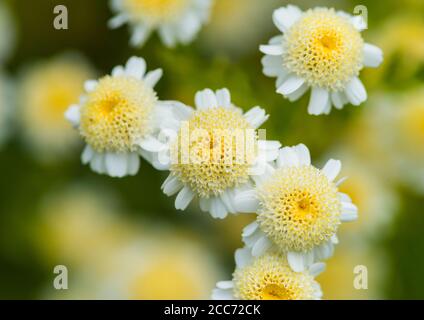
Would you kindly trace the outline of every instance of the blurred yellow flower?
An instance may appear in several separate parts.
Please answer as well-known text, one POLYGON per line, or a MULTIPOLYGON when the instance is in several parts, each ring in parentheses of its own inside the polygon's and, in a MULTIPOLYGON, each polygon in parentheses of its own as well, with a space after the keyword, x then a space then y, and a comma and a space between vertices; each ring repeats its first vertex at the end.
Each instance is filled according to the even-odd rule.
POLYGON ((35 229, 35 241, 40 251, 46 259, 47 263, 64 264, 69 264, 74 267, 80 268, 94 262, 114 248, 121 246, 133 234, 130 227, 121 221, 117 215, 119 211, 111 196, 99 190, 85 186, 76 186, 49 195, 45 200, 40 209, 40 220, 35 229))
POLYGON ((324 294, 322 299, 330 300, 355 299, 381 299, 382 290, 381 286, 387 271, 387 265, 383 255, 377 252, 361 247, 354 248, 344 245, 336 253, 333 257, 330 263, 327 264, 326 271, 321 274, 317 277, 317 281, 321 284, 322 290, 324 294), (359 274, 357 270, 354 274, 355 266, 366 266, 367 274, 361 274, 360 276, 366 276, 367 284, 368 289, 356 289, 354 285, 354 280, 359 274))
POLYGON ((85 80, 93 75, 92 69, 80 57, 62 56, 34 65, 24 72, 21 83, 18 89, 19 105, 20 109, 18 117, 26 143, 35 156, 42 160, 51 160, 57 156, 61 156, 73 151, 73 147, 79 142, 77 133, 73 130, 71 125, 65 120, 64 113, 72 103, 77 103, 85 80))

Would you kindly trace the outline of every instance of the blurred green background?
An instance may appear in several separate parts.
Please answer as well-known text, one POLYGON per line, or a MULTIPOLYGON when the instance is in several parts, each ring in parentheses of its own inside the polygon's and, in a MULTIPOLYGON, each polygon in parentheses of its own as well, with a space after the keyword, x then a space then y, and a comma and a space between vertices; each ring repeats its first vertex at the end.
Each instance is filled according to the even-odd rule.
MULTIPOLYGON (((424 54, 424 5, 422 0, 397 1, 387 0, 383 4, 377 1, 291 1, 303 9, 316 6, 329 6, 352 13, 355 6, 361 4, 368 7, 369 29, 363 32, 364 39, 381 47, 385 53, 385 61, 379 69, 364 70, 361 75, 369 94, 368 102, 359 107, 348 106, 327 116, 314 117, 306 114, 307 96, 294 104, 275 93, 274 79, 266 78, 262 73, 258 47, 278 32, 271 20, 272 10, 290 2, 275 0, 217 0, 209 23, 191 45, 169 49, 163 46, 155 34, 142 49, 128 47, 129 29, 108 30, 106 22, 113 16, 106 0, 34 0, 0 0, 12 15, 12 25, 0 30, 0 35, 15 33, 15 43, 8 57, 2 61, 1 72, 13 88, 14 97, 6 100, 12 105, 12 116, 0 124, 11 129, 0 151, 0 298, 174 298, 207 298, 216 280, 229 279, 234 268, 233 251, 241 245, 241 230, 253 217, 236 216, 224 221, 214 221, 194 204, 184 213, 175 211, 173 200, 162 194, 160 187, 167 174, 154 170, 144 161, 137 176, 120 179, 97 175, 80 162, 81 145, 36 134, 40 127, 53 137, 61 137, 62 126, 52 123, 61 117, 48 115, 49 110, 24 113, 33 100, 30 92, 43 90, 43 73, 49 64, 68 56, 75 65, 68 72, 81 68, 83 74, 103 75, 135 54, 147 59, 149 70, 162 67, 165 75, 156 87, 161 100, 174 99, 192 106, 195 92, 204 88, 229 88, 235 103, 246 110, 260 104, 271 116, 265 126, 268 138, 289 145, 304 143, 310 148, 315 163, 320 164, 329 157, 340 158, 346 165, 344 169, 352 182, 344 186, 359 206, 360 221, 340 230, 341 245, 336 248, 336 256, 327 261, 328 269, 318 280, 323 286, 324 298, 341 299, 359 298, 424 299, 424 187, 424 111, 424 54), (165 255, 184 276, 195 284, 190 290, 185 283, 159 283, 161 273, 138 276, 137 270, 125 271, 131 266, 137 268, 139 261, 162 261, 160 257, 146 252, 171 252, 165 255), (369 267, 369 290, 359 291, 353 288, 353 268, 356 264, 369 267), (53 290, 54 266, 62 264, 69 267, 69 291, 53 290), (69 30, 53 29, 53 8, 60 3, 69 10, 69 30), (399 112, 411 108, 423 127, 411 133, 399 124, 406 118, 399 112), (179 263, 177 253, 169 248, 181 239, 183 247, 196 246, 188 254, 189 268, 179 263), (121 256, 132 243, 149 248, 121 256), (123 274, 134 274, 134 279, 123 279, 123 274), (135 289, 131 287, 138 280, 141 285, 135 289)), ((73 77, 57 67, 58 81, 71 81, 73 77)))

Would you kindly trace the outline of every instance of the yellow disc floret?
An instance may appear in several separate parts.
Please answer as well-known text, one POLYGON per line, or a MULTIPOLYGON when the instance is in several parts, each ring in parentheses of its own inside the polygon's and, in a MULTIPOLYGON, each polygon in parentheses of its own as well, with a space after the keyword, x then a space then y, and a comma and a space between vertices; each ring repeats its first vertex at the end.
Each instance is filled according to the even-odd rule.
POLYGON ((253 129, 238 109, 218 107, 196 112, 187 124, 187 128, 180 131, 177 143, 172 148, 176 162, 171 168, 172 173, 201 197, 207 197, 220 195, 228 188, 235 187, 248 181, 250 167, 254 158, 255 148, 248 148, 245 143, 250 134, 254 135, 253 129), (184 162, 184 153, 189 154, 189 159, 184 162))
POLYGON ((312 276, 306 273, 297 273, 291 270, 285 258, 281 255, 269 252, 254 260, 252 264, 243 268, 236 269, 233 276, 234 288, 234 292, 236 299, 249 300, 312 300, 318 298, 320 291, 319 286, 312 276))
POLYGON ((152 130, 149 125, 152 115, 153 109, 157 100, 156 94, 151 87, 147 86, 141 81, 134 78, 125 76, 117 77, 106 76, 100 80, 95 90, 89 93, 86 101, 81 108, 81 119, 80 130, 81 134, 89 145, 95 150, 99 152, 109 151, 112 152, 122 152, 133 151, 137 142, 152 130))
POLYGON ((338 197, 338 190, 334 183, 330 181, 323 172, 312 166, 303 166, 301 167, 285 167, 278 169, 270 181, 259 187, 260 208, 258 219, 261 228, 275 244, 285 251, 307 251, 327 241, 335 234, 340 223, 341 203, 338 197))
POLYGON ((124 6, 129 13, 136 19, 141 19, 150 24, 155 25, 164 22, 169 22, 174 20, 181 15, 181 14, 187 7, 189 3, 189 0, 124 0, 124 6))
POLYGON ((342 90, 348 81, 353 77, 358 75, 363 66, 363 40, 359 32, 347 18, 337 15, 333 9, 318 8, 307 11, 290 29, 284 36, 285 50, 283 61, 284 66, 297 75, 305 79, 308 85, 321 87, 331 90, 338 91, 342 90))

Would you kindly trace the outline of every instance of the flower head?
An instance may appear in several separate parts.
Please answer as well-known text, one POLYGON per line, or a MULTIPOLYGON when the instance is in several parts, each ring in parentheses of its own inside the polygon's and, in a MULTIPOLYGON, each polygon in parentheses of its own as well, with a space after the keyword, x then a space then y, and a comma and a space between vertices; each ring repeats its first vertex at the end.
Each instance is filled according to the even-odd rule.
POLYGON ((317 8, 302 12, 298 7, 290 5, 274 11, 273 19, 275 24, 283 34, 271 39, 268 45, 264 45, 259 48, 266 55, 262 61, 265 75, 272 77, 277 77, 277 92, 294 101, 300 98, 311 87, 311 96, 308 109, 309 114, 317 115, 330 112, 332 104, 339 109, 349 102, 357 106, 367 99, 366 91, 358 76, 363 67, 377 67, 382 61, 382 53, 380 49, 364 42, 360 33, 364 23, 360 17, 354 17, 342 12, 337 12, 333 9, 317 8))
POLYGON ((322 296, 320 286, 314 279, 315 276, 322 272, 325 266, 322 263, 316 264, 306 271, 300 272, 294 272, 289 266, 285 256, 275 252, 268 252, 255 260, 250 254, 249 250, 245 248, 236 251, 236 269, 233 275, 233 280, 218 282, 212 296, 215 299, 267 300, 319 300, 322 296))
POLYGON ((245 113, 231 103, 230 93, 227 89, 219 90, 215 93, 209 89, 196 93, 196 102, 197 110, 187 114, 186 120, 182 122, 178 133, 169 145, 170 160, 169 169, 171 173, 162 187, 165 194, 170 195, 178 193, 175 204, 177 209, 184 210, 195 196, 199 198, 201 209, 211 213, 214 217, 223 218, 229 213, 236 213, 232 201, 234 194, 251 183, 258 170, 267 170, 270 162, 275 159, 280 144, 275 141, 259 141, 255 130, 268 118, 263 109, 256 107, 245 113))
POLYGON ((192 41, 204 23, 207 21, 211 4, 211 0, 111 0, 111 6, 113 10, 117 15, 109 21, 110 28, 116 28, 126 23, 129 24, 132 30, 131 44, 135 46, 142 46, 153 30, 157 30, 164 44, 170 47, 174 46, 178 43, 186 44, 192 41))
POLYGON ((85 80, 93 75, 93 71, 85 61, 78 57, 62 56, 31 67, 23 74, 21 83, 18 89, 18 93, 20 110, 18 119, 21 125, 26 143, 38 159, 50 160, 71 152, 77 144, 79 140, 71 125, 65 120, 63 114, 71 104, 78 100, 85 80))
POLYGON ((89 163, 93 171, 100 173, 106 173, 114 177, 119 177, 136 174, 139 168, 139 153, 145 157, 149 157, 150 151, 154 151, 158 145, 155 136, 170 123, 174 117, 174 103, 159 101, 153 88, 162 75, 162 71, 158 69, 145 74, 146 66, 144 59, 134 57, 129 59, 125 67, 121 66, 115 67, 111 74, 98 80, 90 80, 85 82, 85 94, 78 105, 72 105, 66 112, 67 119, 78 129, 81 136, 87 144, 82 156, 83 163, 89 163))
POLYGON ((275 170, 264 175, 258 185, 252 190, 247 190, 237 196, 235 201, 237 209, 242 212, 256 212, 258 216, 257 220, 245 228, 243 234, 244 243, 251 249, 254 256, 259 256, 272 247, 286 254, 290 265, 295 271, 302 271, 315 261, 328 258, 333 253, 333 246, 337 241, 336 233, 341 222, 355 220, 357 216, 357 209, 348 196, 338 191, 338 183, 333 182, 340 170, 341 162, 331 159, 322 170, 312 166, 308 149, 302 144, 292 148, 288 147, 281 149, 275 170))

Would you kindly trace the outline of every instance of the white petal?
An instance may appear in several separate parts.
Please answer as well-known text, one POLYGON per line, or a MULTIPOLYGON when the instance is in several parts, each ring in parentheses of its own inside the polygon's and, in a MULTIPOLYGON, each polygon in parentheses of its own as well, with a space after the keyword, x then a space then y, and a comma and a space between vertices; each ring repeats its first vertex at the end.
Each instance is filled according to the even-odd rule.
POLYGON ((105 164, 105 158, 104 154, 98 153, 95 152, 92 157, 92 158, 90 162, 90 168, 95 172, 101 174, 105 173, 106 169, 105 164))
POLYGON ((292 74, 283 82, 281 86, 278 87, 277 92, 283 95, 288 95, 294 92, 300 88, 304 83, 306 81, 302 78, 296 75, 292 74))
POLYGON ((342 210, 341 214, 340 219, 342 222, 348 222, 355 221, 358 217, 358 210, 356 206, 353 203, 349 202, 342 202, 342 210))
POLYGON ((136 152, 135 154, 134 152, 130 154, 129 155, 127 159, 127 171, 129 175, 136 175, 139 170, 140 164, 140 159, 136 152))
POLYGON ((249 248, 243 248, 241 249, 237 249, 235 253, 235 260, 237 268, 242 268, 250 264, 252 260, 252 257, 251 252, 249 248))
POLYGON ((121 76, 125 74, 125 70, 123 66, 117 66, 112 69, 112 76, 121 76))
POLYGON ((65 118, 75 127, 78 127, 80 123, 80 106, 78 105, 72 105, 66 110, 65 114, 65 118))
POLYGON ((228 212, 224 204, 221 200, 221 199, 217 197, 211 199, 210 212, 211 216, 215 218, 222 219, 226 217, 228 213, 228 212))
POLYGON ((325 110, 328 103, 329 98, 329 94, 328 90, 321 88, 317 87, 313 87, 311 91, 311 95, 310 100, 308 107, 308 113, 312 115, 318 115, 323 114, 325 110))
POLYGON ((298 156, 294 149, 290 147, 283 147, 279 152, 279 156, 277 160, 277 165, 278 167, 289 166, 297 166, 300 164, 298 156))
POLYGON ((210 210, 211 203, 210 199, 206 198, 200 198, 199 201, 200 209, 204 212, 209 212, 210 210))
POLYGON ((218 105, 218 106, 223 107, 230 107, 231 105, 231 97, 230 93, 228 89, 224 88, 225 89, 217 90, 216 93, 216 97, 218 105))
POLYGON ((130 39, 130 45, 133 46, 142 46, 148 38, 151 32, 151 29, 148 27, 144 25, 139 25, 139 26, 133 29, 133 31, 132 35, 130 39))
POLYGON ((95 153, 93 149, 88 145, 86 145, 82 153, 81 158, 82 163, 85 164, 89 163, 92 159, 95 153))
POLYGON ((345 93, 347 98, 351 104, 355 105, 359 105, 367 99, 367 94, 366 90, 364 86, 358 77, 354 77, 346 86, 345 93))
POLYGON ((162 69, 156 69, 156 70, 148 72, 145 77, 144 80, 145 83, 149 86, 153 88, 154 88, 157 83, 161 78, 163 74, 163 73, 162 69))
POLYGON ((335 108, 340 109, 342 109, 344 105, 348 102, 347 98, 344 93, 345 92, 332 92, 331 95, 331 100, 335 107, 335 108))
POLYGON ((213 289, 212 294, 212 299, 215 300, 234 300, 234 296, 233 295, 232 290, 213 289))
POLYGON ((225 190, 220 196, 221 200, 225 207, 228 212, 231 213, 235 214, 237 211, 234 204, 233 197, 229 190, 225 190))
POLYGON ((84 87, 85 91, 90 92, 94 91, 98 84, 98 81, 96 80, 87 80, 86 82, 85 80, 84 87))
POLYGON ((270 116, 266 114, 265 110, 258 106, 256 106, 244 114, 244 116, 247 122, 252 125, 253 128, 259 128, 269 117, 270 116))
POLYGON ((305 270, 306 268, 304 258, 304 254, 300 252, 288 252, 287 255, 287 259, 290 266, 293 271, 297 272, 301 272, 305 270))
POLYGON ((271 241, 265 236, 263 236, 255 243, 252 249, 252 254, 254 257, 258 257, 264 254, 272 245, 271 241))
POLYGON ((131 57, 128 61, 125 68, 125 71, 128 76, 131 76, 141 80, 143 77, 145 73, 146 69, 146 63, 144 59, 139 57, 131 57))
POLYGON ((254 221, 245 227, 242 232, 242 237, 246 237, 250 236, 258 229, 259 225, 256 221, 254 221))
POLYGON ((108 174, 112 177, 124 177, 127 173, 127 162, 128 164, 127 156, 129 156, 125 153, 107 153, 105 157, 105 163, 108 174))
POLYGON ((234 287, 233 282, 231 281, 220 281, 218 282, 217 282, 216 286, 218 287, 216 288, 223 289, 230 289, 234 287))
POLYGON ((383 59, 383 54, 382 50, 378 47, 374 45, 366 43, 365 42, 363 49, 364 58, 363 62, 365 66, 374 68, 379 66, 382 63, 383 59))
POLYGON ((125 14, 120 14, 112 18, 108 21, 108 27, 112 29, 114 29, 118 28, 124 24, 128 21, 128 16, 125 14))
POLYGON ((165 149, 166 147, 166 145, 159 141, 159 140, 152 136, 147 136, 146 138, 141 141, 140 140, 139 146, 143 149, 150 152, 159 152, 165 149))
POLYGON ((321 263, 315 263, 309 267, 309 272, 313 277, 317 276, 322 273, 325 269, 326 267, 325 263, 319 262, 321 263))
POLYGON ((253 189, 248 191, 240 192, 241 193, 237 194, 234 200, 235 208, 238 212, 243 213, 254 213, 258 210, 259 206, 259 201, 257 198, 256 193, 253 189))
POLYGON ((341 168, 341 162, 338 160, 330 159, 326 164, 322 170, 325 175, 327 176, 330 181, 332 181, 337 177, 340 172, 341 168))
POLYGON ((161 188, 166 195, 171 196, 175 194, 183 188, 183 185, 181 181, 176 177, 171 174, 170 174, 164 182, 161 187, 161 188))
POLYGON ((309 86, 305 83, 293 92, 287 95, 287 98, 292 102, 296 101, 300 98, 306 93, 309 88, 309 86))
POLYGON ((216 97, 213 91, 209 89, 205 89, 205 90, 197 92, 195 96, 195 102, 196 106, 199 110, 211 108, 214 108, 218 106, 216 97))
POLYGON ((299 164, 302 165, 309 166, 311 163, 311 159, 309 150, 304 144, 300 144, 292 148, 296 153, 299 160, 299 164))
POLYGON ((283 54, 284 52, 282 45, 260 45, 260 51, 265 54, 273 56, 279 56, 283 54))
POLYGON ((266 76, 271 77, 277 77, 283 69, 282 66, 282 58, 279 56, 275 56, 265 55, 261 60, 263 67, 263 72, 266 76))
POLYGON ((193 199, 195 195, 193 191, 188 187, 184 187, 179 193, 176 198, 175 202, 175 206, 177 210, 185 210, 193 199))
POLYGON ((287 5, 289 6, 279 8, 274 11, 273 16, 273 21, 277 28, 284 33, 288 31, 293 24, 301 17, 302 13, 302 12, 297 6, 291 5, 287 5))

